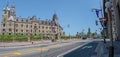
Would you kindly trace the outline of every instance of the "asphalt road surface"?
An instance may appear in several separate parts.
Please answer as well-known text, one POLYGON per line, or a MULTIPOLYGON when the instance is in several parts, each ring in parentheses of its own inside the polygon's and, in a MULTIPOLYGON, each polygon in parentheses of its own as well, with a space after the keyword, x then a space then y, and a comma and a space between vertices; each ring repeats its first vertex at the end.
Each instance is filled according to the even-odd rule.
POLYGON ((89 39, 84 41, 80 40, 76 41, 63 42, 60 42, 52 44, 42 45, 31 46, 27 47, 23 47, 9 48, 0 48, 0 57, 56 57, 61 54, 66 52, 77 47, 79 47, 80 48, 73 50, 73 51, 68 53, 63 56, 64 57, 90 57, 93 53, 94 55, 94 51, 99 41, 98 42, 99 39, 92 40, 94 39, 90 40, 89 39), (85 45, 83 46, 81 45, 85 45), (82 47, 80 47, 78 46, 80 46, 82 47))
POLYGON ((84 46, 77 49, 69 53, 64 55, 63 57, 91 57, 93 55, 99 41, 94 41, 86 45, 84 45, 84 46))
POLYGON ((33 46, 29 47, 15 48, 4 48, 0 49, 0 57, 56 57, 60 54, 69 50, 76 47, 85 43, 86 42, 65 42, 63 43, 58 43, 47 45, 33 46))

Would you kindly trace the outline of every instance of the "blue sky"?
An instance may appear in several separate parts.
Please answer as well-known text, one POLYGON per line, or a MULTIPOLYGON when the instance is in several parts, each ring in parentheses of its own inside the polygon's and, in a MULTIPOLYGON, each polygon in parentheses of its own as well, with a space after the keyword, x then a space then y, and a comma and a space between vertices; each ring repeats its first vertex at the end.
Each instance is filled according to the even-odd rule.
POLYGON ((98 19, 96 16, 95 12, 91 12, 92 7, 93 8, 98 8, 99 10, 100 6, 100 0, 5 0, 0 0, 0 17, 1 19, 2 9, 2 8, 6 6, 7 2, 8 1, 9 6, 11 6, 11 3, 14 2, 15 2, 16 10, 17 17, 21 16, 25 18, 27 18, 29 16, 33 17, 31 16, 35 15, 39 18, 43 19, 44 20, 48 19, 52 19, 53 14, 56 13, 59 19, 59 22, 68 36, 69 32, 71 35, 75 35, 77 31, 78 32, 81 32, 84 28, 85 32, 87 32, 89 27, 90 27, 92 32, 95 32, 95 30, 99 30, 98 29, 100 26, 101 25, 97 26, 95 24, 95 20, 99 20, 98 19), (70 26, 68 29, 67 25, 70 24, 70 26))

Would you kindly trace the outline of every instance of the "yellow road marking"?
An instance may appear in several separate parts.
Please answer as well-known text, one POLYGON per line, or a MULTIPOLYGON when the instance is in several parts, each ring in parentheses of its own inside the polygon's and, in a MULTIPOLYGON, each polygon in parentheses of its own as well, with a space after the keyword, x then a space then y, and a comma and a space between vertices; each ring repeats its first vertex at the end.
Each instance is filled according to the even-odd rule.
POLYGON ((23 53, 18 52, 14 52, 11 54, 17 55, 21 55, 23 53))
POLYGON ((44 47, 42 48, 37 48, 37 50, 44 51, 48 50, 48 48, 44 47))

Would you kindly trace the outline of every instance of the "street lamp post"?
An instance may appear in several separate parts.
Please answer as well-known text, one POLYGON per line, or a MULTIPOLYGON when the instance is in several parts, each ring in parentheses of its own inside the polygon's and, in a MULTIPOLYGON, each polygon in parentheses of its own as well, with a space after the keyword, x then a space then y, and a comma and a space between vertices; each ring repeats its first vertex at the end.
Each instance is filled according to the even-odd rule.
POLYGON ((114 57, 114 50, 113 41, 112 28, 112 19, 110 13, 111 15, 110 10, 111 6, 111 2, 107 2, 105 3, 106 9, 105 8, 106 12, 107 14, 108 12, 108 17, 109 29, 109 36, 110 40, 109 53, 109 57, 114 57))
MULTIPOLYGON (((106 34, 107 30, 105 29, 107 29, 105 25, 104 24, 106 20, 107 19, 103 19, 104 17, 103 18, 102 7, 101 9, 92 9, 92 13, 93 11, 94 10, 95 10, 98 18, 99 18, 101 24, 103 28, 104 36, 104 43, 106 43, 106 42, 107 32, 106 34), (98 14, 100 10, 101 12, 102 19, 98 17, 100 16, 98 14)), ((96 21, 96 23, 97 23, 97 22, 96 21)))

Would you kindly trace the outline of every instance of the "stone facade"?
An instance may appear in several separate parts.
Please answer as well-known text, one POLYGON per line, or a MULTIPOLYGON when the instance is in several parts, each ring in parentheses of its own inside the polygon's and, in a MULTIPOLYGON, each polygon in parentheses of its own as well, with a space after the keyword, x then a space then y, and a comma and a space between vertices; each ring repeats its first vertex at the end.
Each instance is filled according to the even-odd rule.
POLYGON ((114 0, 112 1, 113 5, 113 15, 115 16, 113 16, 115 20, 115 28, 116 32, 117 40, 120 40, 120 0, 114 0))
POLYGON ((1 29, 1 34, 4 34, 2 35, 6 34, 13 35, 11 34, 20 35, 26 34, 27 36, 28 34, 35 35, 42 35, 40 34, 48 36, 53 35, 61 35, 62 36, 63 35, 63 31, 61 30, 63 30, 61 26, 59 25, 58 18, 56 14, 53 15, 53 19, 51 20, 45 19, 47 20, 41 20, 41 19, 36 17, 36 16, 26 18, 18 17, 17 19, 15 11, 15 6, 13 3, 11 7, 6 6, 3 10, 2 16, 1 29))

